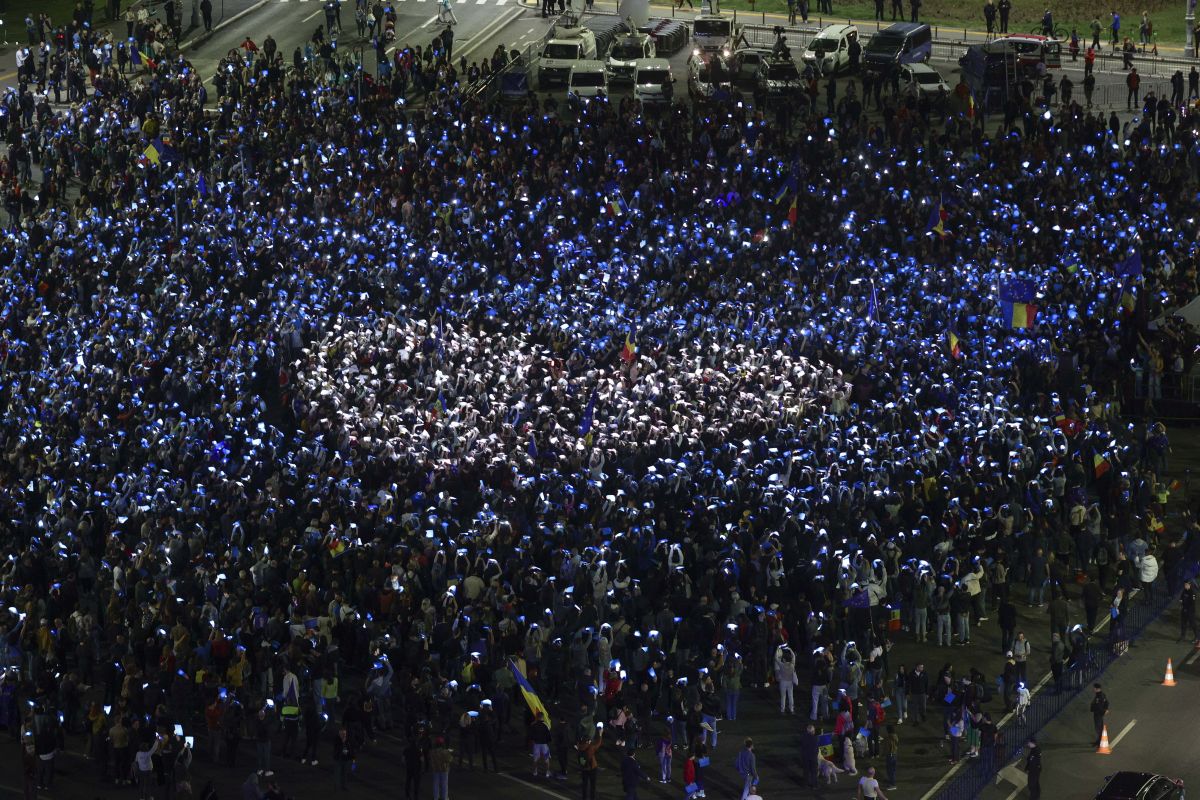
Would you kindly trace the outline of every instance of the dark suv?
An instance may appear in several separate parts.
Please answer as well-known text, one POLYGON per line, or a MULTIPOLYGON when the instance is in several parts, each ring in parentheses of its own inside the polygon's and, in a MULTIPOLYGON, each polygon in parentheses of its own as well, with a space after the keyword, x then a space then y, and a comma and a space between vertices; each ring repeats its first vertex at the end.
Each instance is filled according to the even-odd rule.
POLYGON ((1107 777, 1105 785, 1096 796, 1096 800, 1185 800, 1184 781, 1150 773, 1121 771, 1107 777))

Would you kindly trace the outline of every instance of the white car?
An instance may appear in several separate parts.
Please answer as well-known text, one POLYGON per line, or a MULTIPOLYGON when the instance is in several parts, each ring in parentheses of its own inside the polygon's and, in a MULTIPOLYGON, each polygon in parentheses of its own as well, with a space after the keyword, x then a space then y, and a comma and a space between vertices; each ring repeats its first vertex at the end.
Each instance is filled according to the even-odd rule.
POLYGON ((670 63, 667 59, 655 58, 637 60, 634 81, 634 98, 645 105, 659 105, 670 104, 674 95, 674 78, 670 63))
POLYGON ((773 50, 767 48, 753 47, 745 47, 737 50, 733 56, 732 72, 734 81, 740 83, 751 84, 755 82, 761 62, 770 59, 773 50))
POLYGON ((943 93, 949 95, 951 88, 936 69, 926 64, 920 63, 903 65, 900 69, 900 82, 905 92, 911 95, 936 97, 943 93))
POLYGON ((844 24, 829 25, 819 32, 806 49, 802 56, 803 62, 811 65, 822 75, 836 74, 850 66, 850 43, 858 40, 859 33, 856 26, 844 24))

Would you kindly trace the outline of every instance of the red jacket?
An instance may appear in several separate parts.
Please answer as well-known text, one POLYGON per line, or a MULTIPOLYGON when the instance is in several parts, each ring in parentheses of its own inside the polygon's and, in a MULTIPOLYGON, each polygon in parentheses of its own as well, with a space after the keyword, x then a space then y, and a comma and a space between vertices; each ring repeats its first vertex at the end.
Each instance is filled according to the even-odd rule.
POLYGON ((695 757, 689 757, 684 763, 683 780, 685 786, 695 783, 696 775, 695 757))

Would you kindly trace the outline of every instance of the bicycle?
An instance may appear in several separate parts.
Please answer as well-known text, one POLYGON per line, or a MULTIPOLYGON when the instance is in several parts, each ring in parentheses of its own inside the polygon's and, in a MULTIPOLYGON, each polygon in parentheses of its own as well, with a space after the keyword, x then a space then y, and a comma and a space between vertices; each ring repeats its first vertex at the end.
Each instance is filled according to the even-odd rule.
MULTIPOLYGON (((1055 23, 1053 27, 1052 36, 1056 40, 1062 41, 1069 38, 1069 32, 1065 25, 1055 23)), ((1030 33, 1034 35, 1045 35, 1045 29, 1040 23, 1030 29, 1030 33)))

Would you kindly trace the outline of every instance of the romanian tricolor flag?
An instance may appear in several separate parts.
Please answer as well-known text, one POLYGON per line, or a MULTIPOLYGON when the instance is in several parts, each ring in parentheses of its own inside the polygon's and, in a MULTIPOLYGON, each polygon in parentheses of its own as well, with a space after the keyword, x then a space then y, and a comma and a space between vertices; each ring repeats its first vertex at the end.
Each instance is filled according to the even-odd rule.
POLYGON ((1093 459, 1095 477, 1099 478, 1106 474, 1111 469, 1111 465, 1107 458, 1100 454, 1094 454, 1093 459))
POLYGON ((528 706, 536 717, 540 713, 542 721, 550 728, 551 724, 551 717, 542 702, 525 676, 515 663, 510 658, 509 667, 517 684, 521 691, 528 706))
POLYGON ((1122 311, 1126 314, 1131 314, 1135 311, 1136 305, 1136 299, 1132 285, 1128 284, 1123 289, 1119 300, 1122 311))
POLYGON ((157 62, 148 52, 137 47, 131 47, 132 53, 132 61, 136 64, 143 64, 152 70, 156 69, 157 62))
POLYGON ((937 235, 944 240, 949 234, 945 229, 945 224, 948 219, 948 214, 944 207, 941 197, 939 196, 935 204, 931 209, 928 224, 928 231, 937 235))
POLYGON ((962 356, 959 337, 952 331, 948 331, 947 334, 949 350, 951 355, 954 360, 959 360, 962 356))
POLYGON ((165 147, 163 143, 160 139, 155 139, 149 144, 144 152, 144 156, 152 163, 156 165, 160 165, 163 156, 165 152, 165 147))
POLYGON ((331 540, 328 545, 328 549, 332 558, 337 558, 344 554, 348 548, 346 541, 339 537, 331 540))
POLYGON ((798 195, 793 195, 793 198, 788 210, 787 219, 790 225, 794 227, 797 223, 798 217, 798 195))
POLYGON ((621 360, 627 364, 635 360, 637 353, 637 348, 636 344, 633 340, 631 334, 627 332, 625 342, 620 355, 621 360))
POLYGON ((1033 327, 1039 307, 1031 303, 1018 302, 1001 302, 1001 314, 1007 325, 1014 329, 1025 329, 1033 327))

